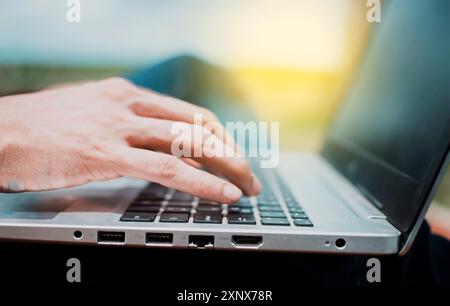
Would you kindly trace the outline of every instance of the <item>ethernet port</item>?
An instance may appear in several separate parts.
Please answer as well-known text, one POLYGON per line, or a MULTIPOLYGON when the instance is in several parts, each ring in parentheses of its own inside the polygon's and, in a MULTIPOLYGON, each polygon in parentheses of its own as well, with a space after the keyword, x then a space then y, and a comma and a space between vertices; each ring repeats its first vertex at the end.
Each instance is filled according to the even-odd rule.
POLYGON ((214 236, 198 235, 190 235, 188 239, 189 247, 203 249, 209 248, 213 248, 214 246, 214 236))

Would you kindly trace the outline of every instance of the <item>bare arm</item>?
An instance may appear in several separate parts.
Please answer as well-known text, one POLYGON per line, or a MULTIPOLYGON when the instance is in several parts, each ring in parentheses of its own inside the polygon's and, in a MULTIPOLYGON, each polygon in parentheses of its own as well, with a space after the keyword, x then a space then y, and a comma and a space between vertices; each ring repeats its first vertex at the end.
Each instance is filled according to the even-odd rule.
MULTIPOLYGON (((176 122, 187 122, 193 129, 200 128, 193 124, 194 114, 201 113, 207 122, 217 120, 213 113, 203 108, 172 98, 160 95, 141 89, 120 78, 115 78, 95 82, 48 90, 30 94, 11 96, 0 98, 0 191, 37 191, 74 186, 93 181, 105 180, 123 176, 130 176, 156 182, 205 198, 226 203, 231 203, 239 199, 243 192, 249 195, 257 194, 262 187, 242 157, 200 157, 185 161, 171 155, 170 149, 174 136, 171 132, 172 125, 176 122), (228 181, 197 168, 199 164, 207 167, 213 173, 226 177, 228 181)), ((230 138, 224 138, 223 145, 232 147, 236 146, 230 138)))

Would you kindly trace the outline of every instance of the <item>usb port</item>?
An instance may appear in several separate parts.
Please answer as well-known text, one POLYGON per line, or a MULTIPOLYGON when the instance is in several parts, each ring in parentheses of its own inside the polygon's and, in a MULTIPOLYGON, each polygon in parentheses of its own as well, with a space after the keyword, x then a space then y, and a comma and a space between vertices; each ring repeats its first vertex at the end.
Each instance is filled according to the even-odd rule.
POLYGON ((117 244, 121 244, 125 243, 125 233, 123 232, 100 231, 99 231, 98 234, 97 239, 98 243, 117 244))
POLYGON ((165 244, 172 244, 173 242, 173 234, 169 233, 146 233, 146 243, 165 244))

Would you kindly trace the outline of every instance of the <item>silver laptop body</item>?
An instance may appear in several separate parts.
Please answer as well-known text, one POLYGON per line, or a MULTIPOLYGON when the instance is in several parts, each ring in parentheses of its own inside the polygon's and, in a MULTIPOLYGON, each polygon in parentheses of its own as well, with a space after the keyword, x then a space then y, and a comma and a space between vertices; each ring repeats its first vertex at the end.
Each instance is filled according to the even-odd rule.
MULTIPOLYGON (((391 3, 381 24, 376 26, 373 40, 368 50, 368 55, 359 72, 342 108, 331 126, 321 154, 305 154, 294 152, 282 152, 276 171, 261 171, 272 188, 288 221, 288 225, 263 225, 257 207, 257 198, 250 198, 250 204, 254 209, 255 224, 229 224, 225 205, 221 224, 195 223, 192 216, 184 223, 160 222, 160 213, 150 222, 119 221, 123 214, 149 183, 129 178, 90 184, 74 188, 47 192, 0 195, 0 239, 27 240, 45 242, 175 248, 190 248, 372 254, 404 254, 410 246, 420 226, 441 178, 449 164, 449 112, 438 118, 443 103, 449 103, 449 80, 448 67, 449 50, 448 1, 415 1, 407 6, 395 2, 391 3), (287 187, 307 215, 313 226, 296 226, 282 191, 287 187), (433 127, 416 132, 417 142, 411 143, 410 133, 403 137, 404 127, 418 127, 401 113, 409 107, 412 114, 423 113, 420 119, 433 127), (432 66, 434 73, 422 78, 422 86, 417 86, 416 80, 409 76, 424 73, 421 63, 430 53, 437 61, 427 63, 427 67, 432 66), (423 165, 421 172, 404 163, 398 154, 406 159, 425 145, 417 164, 423 165), (414 98, 419 92, 427 93, 430 112, 418 110, 414 98), (391 154, 392 143, 389 134, 405 140, 405 145, 391 154), (429 84, 447 84, 439 91, 429 92, 429 84), (381 66, 380 57, 387 62, 386 75, 374 68, 381 66), (374 143, 359 143, 360 135, 378 145, 374 150, 369 150, 374 143), (395 87, 388 86, 391 82, 385 78, 400 76, 395 87), (412 38, 418 48, 404 52, 412 38), (414 91, 414 95, 393 93, 396 87, 402 93, 406 90, 414 91), (421 19, 421 31, 416 32, 413 23, 421 19), (392 104, 379 103, 393 98, 392 104), (386 112, 395 115, 392 122, 386 112), (405 74, 404 67, 410 67, 411 71, 405 74), (400 121, 397 131, 393 123, 400 121), (423 145, 430 138, 437 140, 423 145), (374 92, 366 84, 373 84, 374 92)), ((162 205, 166 206, 174 190, 169 190, 162 205)), ((191 213, 195 213, 198 199, 194 199, 191 213)))

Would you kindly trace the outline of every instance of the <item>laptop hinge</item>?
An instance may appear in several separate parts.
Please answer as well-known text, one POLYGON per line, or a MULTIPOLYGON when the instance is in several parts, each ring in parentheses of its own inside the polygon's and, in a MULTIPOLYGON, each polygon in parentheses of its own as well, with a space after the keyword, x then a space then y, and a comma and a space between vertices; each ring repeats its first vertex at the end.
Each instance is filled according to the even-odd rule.
POLYGON ((322 171, 327 177, 331 187, 339 194, 346 204, 354 213, 363 218, 373 220, 387 220, 386 216, 380 209, 383 205, 379 202, 366 190, 361 186, 354 185, 343 176, 332 166, 328 162, 320 163, 329 169, 326 169, 332 171, 322 171))
MULTIPOLYGON (((355 184, 355 186, 369 202, 377 208, 382 210, 383 204, 376 199, 367 189, 362 186, 358 184, 355 184)), ((373 219, 387 219, 387 218, 384 214, 377 210, 377 212, 371 216, 368 216, 368 218, 373 219)))

